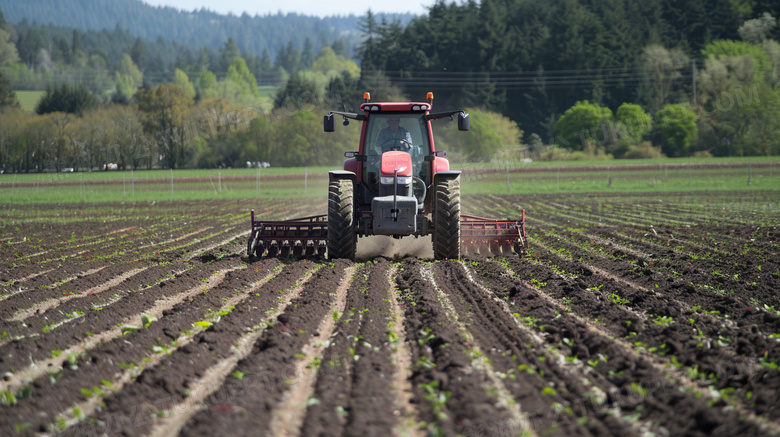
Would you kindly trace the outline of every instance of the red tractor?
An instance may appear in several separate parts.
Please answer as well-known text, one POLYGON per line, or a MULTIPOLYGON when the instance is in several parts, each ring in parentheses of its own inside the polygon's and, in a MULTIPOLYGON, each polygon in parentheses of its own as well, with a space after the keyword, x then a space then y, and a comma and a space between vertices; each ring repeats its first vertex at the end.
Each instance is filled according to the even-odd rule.
POLYGON ((445 152, 435 150, 431 120, 458 117, 458 128, 462 131, 469 131, 469 115, 461 111, 432 113, 433 95, 428 93, 427 102, 371 103, 369 93, 364 93, 363 114, 333 111, 324 116, 324 132, 335 132, 335 117, 342 117, 345 127, 350 119, 363 122, 358 151, 345 153, 344 170, 329 171, 328 214, 284 221, 255 221, 252 210, 252 231, 248 241, 248 256, 288 256, 291 252, 297 256, 327 253, 329 258, 355 258, 358 236, 387 235, 395 238, 432 235, 433 252, 436 259, 458 259, 461 255, 461 245, 484 254, 524 253, 528 246, 524 225, 524 210, 519 220, 497 220, 461 215, 460 194, 460 171, 451 171, 445 152))

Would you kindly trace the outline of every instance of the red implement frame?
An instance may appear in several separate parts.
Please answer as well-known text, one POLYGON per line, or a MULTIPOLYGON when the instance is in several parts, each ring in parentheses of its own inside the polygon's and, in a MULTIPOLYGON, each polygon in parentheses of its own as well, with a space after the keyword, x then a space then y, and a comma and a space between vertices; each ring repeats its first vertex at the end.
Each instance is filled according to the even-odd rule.
POLYGON ((520 253, 528 250, 528 241, 526 237, 525 226, 525 212, 523 209, 521 220, 499 220, 467 215, 461 215, 461 243, 471 246, 497 247, 514 248, 516 252, 520 253))
MULTIPOLYGON (((292 248, 297 248, 309 251, 318 250, 322 255, 327 243, 327 215, 312 216, 282 221, 273 221, 255 220, 253 209, 251 215, 252 230, 248 239, 247 252, 248 257, 258 252, 259 257, 265 250, 276 251, 292 248)), ((522 220, 499 220, 467 215, 461 215, 461 243, 470 246, 511 249, 520 254, 525 253, 528 248, 528 242, 525 230, 525 211, 522 210, 522 220)))
POLYGON ((304 248, 324 246, 327 240, 327 215, 312 216, 282 221, 274 221, 254 220, 254 209, 251 214, 252 231, 248 240, 247 253, 249 257, 261 246, 269 249, 273 244, 280 248, 285 246, 290 247, 300 246, 304 248))

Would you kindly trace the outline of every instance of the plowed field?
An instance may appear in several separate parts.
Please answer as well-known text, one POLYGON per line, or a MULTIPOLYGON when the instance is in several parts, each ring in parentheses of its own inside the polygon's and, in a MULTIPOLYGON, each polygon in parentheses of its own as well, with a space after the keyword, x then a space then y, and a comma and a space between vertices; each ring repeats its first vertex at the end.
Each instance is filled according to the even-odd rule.
MULTIPOLYGON (((465 196, 463 213, 499 218, 514 217, 525 207, 531 250, 524 258, 470 252, 462 260, 432 261, 415 250, 357 260, 247 258, 244 254, 249 225, 245 203, 167 203, 144 206, 73 206, 39 210, 29 206, 0 213, 0 435, 302 435, 370 435, 563 436, 780 435, 780 192, 682 195, 602 196, 465 196)), ((323 212, 324 205, 301 201, 266 203, 257 215, 276 219, 323 212)), ((384 253, 374 246, 361 253, 384 253)))

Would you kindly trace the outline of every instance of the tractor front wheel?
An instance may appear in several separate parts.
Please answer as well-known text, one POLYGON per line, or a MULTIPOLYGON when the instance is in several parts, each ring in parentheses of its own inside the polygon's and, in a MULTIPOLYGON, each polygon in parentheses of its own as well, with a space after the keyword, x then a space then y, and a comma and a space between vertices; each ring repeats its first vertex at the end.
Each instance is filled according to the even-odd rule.
POLYGON ((329 185, 328 218, 328 242, 327 247, 329 259, 346 258, 351 260, 355 259, 356 246, 357 238, 354 227, 353 184, 351 180, 341 179, 331 181, 329 185))
POLYGON ((460 187, 458 178, 438 182, 435 187, 435 199, 433 245, 434 255, 436 259, 459 259, 460 255, 460 236, 461 232, 460 211, 460 187))

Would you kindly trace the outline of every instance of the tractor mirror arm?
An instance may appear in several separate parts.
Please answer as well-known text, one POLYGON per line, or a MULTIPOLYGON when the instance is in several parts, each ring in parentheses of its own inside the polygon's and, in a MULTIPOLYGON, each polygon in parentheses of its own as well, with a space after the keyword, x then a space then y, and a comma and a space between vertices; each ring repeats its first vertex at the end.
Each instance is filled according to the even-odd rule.
POLYGON ((352 119, 360 121, 365 120, 365 115, 363 114, 352 113, 336 111, 331 111, 327 114, 330 115, 334 115, 332 114, 340 115, 346 118, 352 119))
POLYGON ((464 114, 465 116, 465 112, 460 110, 455 110, 457 111, 450 111, 437 113, 433 113, 426 115, 425 114, 425 119, 429 121, 432 120, 436 120, 448 117, 451 118, 455 115, 458 114, 464 114))

